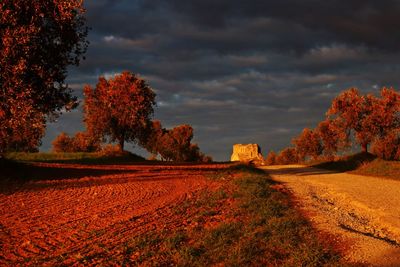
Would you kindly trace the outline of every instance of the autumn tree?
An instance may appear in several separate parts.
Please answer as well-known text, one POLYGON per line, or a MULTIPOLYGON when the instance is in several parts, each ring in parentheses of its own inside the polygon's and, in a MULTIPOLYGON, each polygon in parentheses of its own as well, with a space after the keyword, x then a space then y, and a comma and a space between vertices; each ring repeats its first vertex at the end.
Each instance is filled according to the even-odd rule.
POLYGON ((383 87, 380 92, 380 96, 379 99, 369 94, 367 97, 372 106, 371 109, 371 113, 369 114, 369 118, 366 123, 366 127, 367 127, 374 133, 377 138, 382 138, 400 127, 400 94, 396 92, 393 88, 387 88, 383 87))
POLYGON ((378 157, 382 159, 389 160, 399 160, 400 158, 400 134, 398 130, 397 131, 393 131, 386 134, 386 135, 376 139, 372 144, 372 152, 378 157))
POLYGON ((298 163, 299 159, 298 158, 298 154, 295 148, 291 147, 283 149, 277 156, 276 159, 276 163, 278 164, 282 164, 286 165, 287 164, 291 164, 298 163))
POLYGON ((84 11, 81 0, 33 0, 29 1, 17 0, 1 0, 0 5, 0 37, 1 41, 0 54, 0 153, 12 147, 31 147, 40 144, 40 138, 44 135, 45 116, 56 116, 63 108, 70 109, 76 104, 76 98, 71 95, 71 91, 65 83, 68 65, 78 65, 88 45, 86 40, 87 30, 85 24, 84 11), (27 134, 21 145, 21 128, 27 134))
POLYGON ((369 127, 371 116, 376 99, 373 97, 367 97, 360 95, 358 89, 354 88, 350 88, 340 94, 333 100, 332 104, 327 113, 327 119, 331 120, 335 132, 341 132, 345 134, 344 142, 349 143, 353 132, 356 142, 360 145, 363 152, 368 152, 368 145, 374 140, 375 132, 369 127))
POLYGON ((162 127, 160 121, 157 120, 152 122, 150 129, 147 133, 147 136, 141 140, 141 146, 153 154, 154 159, 158 154, 163 159, 169 161, 180 161, 203 162, 210 162, 213 160, 201 152, 197 144, 190 143, 193 137, 193 128, 189 125, 182 125, 175 127, 172 129, 166 129, 162 127))
POLYGON ((345 132, 336 130, 343 127, 337 127, 331 120, 327 119, 318 124, 316 130, 322 142, 323 153, 328 156, 332 156, 339 150, 347 146, 346 140, 348 139, 345 132))
POLYGON ((139 143, 141 138, 145 138, 147 129, 149 128, 150 120, 154 112, 153 107, 155 104, 155 94, 145 81, 131 72, 126 71, 107 80, 106 78, 100 77, 96 86, 93 90, 88 84, 84 89, 85 101, 84 105, 85 121, 88 131, 92 136, 107 137, 112 141, 117 141, 123 151, 125 141, 135 143, 139 143))
POLYGON ((99 151, 101 148, 100 144, 100 140, 94 138, 86 132, 77 132, 74 136, 70 137, 69 135, 63 132, 55 138, 52 143, 54 153, 55 152, 92 152, 99 151))
POLYGON ((25 100, 14 99, 8 101, 12 104, 6 119, 1 117, 0 136, 0 155, 6 151, 25 152, 36 152, 41 143, 41 139, 45 132, 45 117, 42 113, 38 113, 33 107, 31 101, 25 100))
POLYGON ((305 128, 300 135, 292 140, 292 142, 295 146, 295 148, 297 152, 299 160, 303 160, 308 157, 312 157, 313 159, 317 159, 317 157, 321 155, 323 151, 323 147, 321 141, 321 139, 317 131, 312 130, 308 128, 305 128))
POLYGON ((277 162, 276 158, 277 156, 275 152, 274 151, 270 151, 267 156, 265 160, 265 164, 268 165, 275 165, 277 162))

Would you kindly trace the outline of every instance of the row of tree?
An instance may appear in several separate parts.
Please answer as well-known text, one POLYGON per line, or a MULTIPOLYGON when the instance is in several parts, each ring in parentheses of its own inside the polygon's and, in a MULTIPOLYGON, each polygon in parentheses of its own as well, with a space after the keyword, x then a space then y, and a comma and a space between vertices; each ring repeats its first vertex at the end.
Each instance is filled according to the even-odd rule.
POLYGON ((154 112, 155 100, 155 94, 145 81, 131 72, 126 71, 107 80, 103 77, 100 77, 96 87, 92 89, 88 84, 84 89, 84 121, 86 125, 86 132, 79 132, 72 137, 62 132, 53 142, 53 150, 57 152, 87 152, 98 151, 102 149, 102 143, 109 142, 117 142, 122 152, 125 142, 130 142, 141 146, 153 154, 153 159, 160 155, 161 159, 169 161, 211 161, 211 158, 201 153, 197 144, 192 144, 193 128, 189 125, 181 125, 171 129, 166 129, 161 126, 161 121, 151 121, 154 112))
POLYGON ((400 94, 392 88, 382 88, 378 97, 371 94, 361 95, 357 88, 351 88, 339 94, 333 101, 326 114, 326 119, 318 124, 318 126, 314 129, 305 128, 299 136, 295 137, 292 141, 293 147, 286 148, 277 154, 270 152, 266 158, 266 164, 285 164, 301 162, 310 159, 317 159, 321 157, 328 158, 332 158, 337 154, 359 145, 362 152, 368 152, 368 147, 372 147, 371 152, 381 158, 391 160, 396 160, 400 159, 400 94))
MULTIPOLYGON (((37 151, 45 132, 46 122, 55 120, 63 110, 68 111, 78 106, 77 100, 65 82, 68 65, 78 65, 83 58, 89 43, 87 39, 88 29, 86 25, 85 12, 82 0, 63 1, 59 0, 1 0, 0 5, 1 14, 0 21, 0 156, 9 151, 37 151)), ((85 86, 85 122, 88 129, 73 136, 63 133, 54 140, 54 151, 97 151, 105 141, 117 142, 122 150, 126 141, 148 146, 146 140, 149 135, 154 136, 151 119, 155 102, 155 94, 145 82, 131 73, 126 72, 109 80, 101 77, 95 89, 85 86)), ((162 145, 174 147, 166 144, 185 143, 184 148, 159 148, 157 153, 167 160, 184 159, 197 159, 203 156, 196 145, 189 142, 194 133, 192 127, 181 126, 186 132, 184 137, 177 137, 179 130, 163 130, 162 145), (180 142, 164 141, 178 138, 180 142), (183 152, 186 156, 175 155, 183 152)))

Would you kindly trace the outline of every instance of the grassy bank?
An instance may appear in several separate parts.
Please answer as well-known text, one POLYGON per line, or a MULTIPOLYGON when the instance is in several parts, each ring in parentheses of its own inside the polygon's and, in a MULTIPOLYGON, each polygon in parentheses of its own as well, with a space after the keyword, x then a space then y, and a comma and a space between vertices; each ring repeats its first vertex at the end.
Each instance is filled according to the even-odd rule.
POLYGON ((392 179, 400 180, 400 161, 388 161, 377 158, 373 155, 368 153, 360 153, 353 155, 344 157, 339 160, 320 163, 311 165, 314 167, 331 170, 341 172, 348 172, 360 175, 380 177, 392 179))
MULTIPOLYGON (((189 225, 178 227, 173 230, 161 230, 153 231, 132 239, 124 244, 118 251, 122 251, 121 255, 114 255, 107 260, 106 264, 117 264, 152 266, 286 266, 341 266, 345 265, 340 256, 329 244, 320 242, 310 224, 291 206, 289 196, 275 189, 272 181, 266 178, 266 174, 259 170, 241 166, 235 166, 209 176, 210 181, 221 183, 218 189, 205 191, 195 200, 185 202, 182 206, 176 207, 175 212, 180 214, 184 217, 188 214, 195 214, 194 217, 185 218, 189 225)), ((82 263, 89 263, 95 261, 98 256, 94 255, 84 258, 82 263)))

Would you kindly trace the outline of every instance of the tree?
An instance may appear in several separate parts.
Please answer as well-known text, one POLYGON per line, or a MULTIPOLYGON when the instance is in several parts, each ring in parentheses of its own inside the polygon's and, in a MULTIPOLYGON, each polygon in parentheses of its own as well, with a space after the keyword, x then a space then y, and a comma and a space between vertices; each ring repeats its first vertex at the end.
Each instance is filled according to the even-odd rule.
POLYGON ((317 157, 321 155, 323 151, 323 148, 320 137, 317 131, 312 130, 308 128, 305 128, 300 135, 292 140, 292 142, 295 146, 295 148, 298 154, 298 158, 302 160, 303 160, 307 157, 312 157, 313 159, 317 159, 317 157))
POLYGON ((55 138, 52 143, 53 149, 53 151, 57 153, 62 152, 72 152, 72 140, 70 136, 64 132, 63 132, 55 138))
POLYGON ((205 155, 201 152, 197 144, 190 143, 193 137, 193 128, 189 125, 181 125, 171 129, 162 128, 160 121, 157 120, 152 122, 150 128, 147 132, 147 136, 141 140, 141 146, 153 154, 154 159, 159 154, 163 160, 174 161, 207 162, 211 162, 212 158, 205 155))
POLYGON ((278 164, 282 164, 286 165, 287 164, 291 164, 298 163, 299 159, 298 158, 298 154, 295 148, 290 147, 282 150, 278 155, 276 159, 276 163, 278 164))
POLYGON ((354 135, 357 142, 361 147, 363 152, 368 152, 368 146, 373 140, 375 136, 375 132, 369 127, 370 123, 370 115, 377 99, 371 96, 367 97, 360 95, 358 89, 354 88, 350 88, 342 93, 334 99, 330 108, 327 113, 327 119, 332 121, 332 128, 338 133, 345 133, 344 143, 349 143, 351 138, 351 133, 354 132, 354 135))
POLYGON ((24 100, 19 101, 17 99, 9 101, 13 104, 9 112, 13 115, 3 120, 0 129, 0 154, 1 154, 7 151, 28 152, 37 152, 40 144, 40 141, 45 131, 45 117, 34 109, 31 104, 24 100))
POLYGON ((372 130, 378 138, 382 138, 400 127, 400 94, 396 92, 393 88, 387 88, 383 87, 380 92, 380 98, 376 98, 371 95, 366 96, 370 99, 369 102, 373 105, 369 120, 368 119, 366 127, 372 130))
POLYGON ((155 94, 143 79, 128 71, 125 71, 120 74, 115 76, 107 81, 104 77, 100 77, 95 89, 93 89, 87 84, 84 89, 85 101, 84 105, 85 121, 88 131, 92 136, 109 137, 111 141, 117 141, 123 151, 125 141, 130 142, 139 143, 141 139, 145 138, 154 112, 153 106, 155 105, 155 94))
POLYGON ((54 152, 92 152, 99 151, 101 148, 100 144, 100 140, 96 139, 91 136, 86 132, 78 132, 72 137, 71 137, 63 131, 52 143, 54 152))
POLYGON ((267 156, 265 160, 265 164, 268 165, 275 165, 277 162, 276 158, 277 156, 275 152, 274 151, 270 151, 267 156))
POLYGON ((372 152, 377 156, 382 159, 389 160, 399 160, 400 158, 400 136, 398 131, 393 131, 386 134, 386 135, 375 140, 372 145, 372 152))
MULTIPOLYGON (((342 141, 346 140, 346 136, 345 132, 341 131, 336 131, 337 127, 338 126, 334 125, 332 120, 327 119, 319 123, 316 130, 321 139, 322 143, 323 151, 325 155, 330 156, 336 153, 338 150, 347 146, 348 145, 342 141)), ((338 128, 342 128, 343 127, 338 127, 338 128)))
POLYGON ((28 128, 34 128, 34 133, 30 131, 23 141, 29 143, 29 147, 40 144, 40 139, 43 135, 45 126, 44 122, 45 116, 55 116, 60 113, 62 108, 70 109, 76 105, 76 98, 71 96, 71 91, 65 83, 68 65, 78 65, 81 58, 85 52, 88 44, 86 40, 88 29, 85 25, 84 11, 81 0, 64 1, 60 0, 33 0, 29 1, 17 0, 1 0, 0 5, 0 36, 1 40, 0 53, 0 139, 0 153, 11 147, 25 147, 27 144, 18 144, 21 140, 18 136, 23 127, 25 133, 28 128), (29 111, 20 111, 25 108, 29 111), (28 137, 32 140, 25 141, 28 137))

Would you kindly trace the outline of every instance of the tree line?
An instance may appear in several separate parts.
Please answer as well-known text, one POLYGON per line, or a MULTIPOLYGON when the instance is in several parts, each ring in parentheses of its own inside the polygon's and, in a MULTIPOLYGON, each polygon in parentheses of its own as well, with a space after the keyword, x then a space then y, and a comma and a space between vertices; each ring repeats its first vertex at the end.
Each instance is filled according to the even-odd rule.
POLYGON ((101 76, 95 88, 88 85, 84 87, 84 120, 86 127, 86 131, 77 133, 73 136, 69 136, 65 133, 61 133, 52 143, 54 152, 93 152, 102 151, 104 143, 117 142, 116 150, 123 151, 125 142, 133 143, 142 147, 152 153, 153 160, 159 156, 162 160, 171 161, 209 162, 211 158, 201 153, 197 144, 190 143, 193 137, 193 128, 186 124, 169 129, 163 128, 160 121, 151 119, 154 112, 155 100, 155 94, 145 81, 130 71, 125 71, 107 80, 101 76))
POLYGON ((371 152, 380 158, 388 160, 400 160, 400 94, 393 89, 384 87, 380 91, 380 96, 375 96, 371 94, 362 95, 357 88, 351 88, 341 93, 333 100, 331 105, 326 114, 326 119, 319 123, 315 129, 304 128, 301 134, 292 139, 292 146, 284 149, 277 154, 272 151, 266 156, 265 163, 270 165, 277 164, 288 164, 302 162, 310 159, 315 160, 322 158, 329 160, 333 159, 340 153, 342 153, 358 145, 364 153, 371 152))
MULTIPOLYGON (((55 120, 65 111, 69 111, 78 106, 78 101, 65 81, 67 74, 67 66, 80 64, 89 45, 87 38, 88 30, 86 23, 83 1, 79 0, 62 1, 58 0, 1 0, 0 5, 0 36, 1 40, 0 53, 0 159, 6 152, 17 151, 37 152, 45 132, 46 122, 55 120)), ((86 130, 70 136, 65 133, 60 134, 53 143, 53 150, 58 151, 97 151, 111 148, 103 144, 117 142, 115 149, 123 151, 125 141, 143 146, 156 156, 166 160, 193 161, 206 161, 211 159, 199 151, 199 147, 191 142, 193 135, 193 128, 186 124, 170 129, 162 128, 160 122, 152 121, 155 103, 155 94, 143 79, 130 72, 124 72, 111 79, 100 78, 95 88, 85 86, 84 119, 86 130)))

